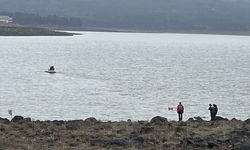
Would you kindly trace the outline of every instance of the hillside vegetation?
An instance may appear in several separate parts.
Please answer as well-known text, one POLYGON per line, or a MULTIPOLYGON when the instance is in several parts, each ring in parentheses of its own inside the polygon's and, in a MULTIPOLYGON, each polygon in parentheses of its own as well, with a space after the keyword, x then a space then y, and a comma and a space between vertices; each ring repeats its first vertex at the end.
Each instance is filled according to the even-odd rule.
POLYGON ((0 11, 6 11, 11 13, 22 12, 41 15, 45 17, 51 15, 68 18, 72 17, 76 19, 80 18, 79 26, 78 29, 94 28, 115 29, 137 31, 157 31, 162 32, 166 31, 181 32, 195 32, 230 33, 239 33, 243 34, 250 31, 250 0, 69 0, 42 0, 44 1, 36 0, 0 0, 0 11))
POLYGON ((70 36, 75 35, 72 33, 60 32, 46 29, 44 28, 26 27, 24 26, 14 24, 0 23, 0 36, 70 36))

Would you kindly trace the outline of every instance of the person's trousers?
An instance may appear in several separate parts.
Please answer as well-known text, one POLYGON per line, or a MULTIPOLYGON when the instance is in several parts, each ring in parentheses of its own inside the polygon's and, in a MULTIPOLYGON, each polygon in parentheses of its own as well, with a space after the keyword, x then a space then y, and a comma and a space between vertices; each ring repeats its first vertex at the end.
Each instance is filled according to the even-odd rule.
POLYGON ((184 113, 178 113, 179 121, 182 121, 182 114, 184 113))

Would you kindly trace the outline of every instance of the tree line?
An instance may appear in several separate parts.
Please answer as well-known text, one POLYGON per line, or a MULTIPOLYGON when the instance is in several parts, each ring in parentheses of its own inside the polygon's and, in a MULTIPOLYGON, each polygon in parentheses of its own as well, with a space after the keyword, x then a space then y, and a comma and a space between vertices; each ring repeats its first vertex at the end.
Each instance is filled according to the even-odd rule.
POLYGON ((13 13, 7 12, 0 12, 0 16, 8 16, 12 18, 13 18, 13 22, 19 24, 23 25, 38 26, 46 25, 51 26, 81 26, 82 24, 82 22, 80 18, 74 17, 62 17, 55 15, 42 16, 37 14, 28 13, 18 12, 13 13))

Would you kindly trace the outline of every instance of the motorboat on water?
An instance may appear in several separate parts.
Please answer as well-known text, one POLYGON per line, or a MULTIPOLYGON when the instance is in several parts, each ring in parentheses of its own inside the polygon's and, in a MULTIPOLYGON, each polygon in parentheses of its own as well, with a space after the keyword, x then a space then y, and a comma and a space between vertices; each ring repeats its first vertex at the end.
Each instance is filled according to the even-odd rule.
POLYGON ((45 72, 53 74, 54 73, 56 73, 54 66, 50 66, 50 68, 46 71, 45 72))

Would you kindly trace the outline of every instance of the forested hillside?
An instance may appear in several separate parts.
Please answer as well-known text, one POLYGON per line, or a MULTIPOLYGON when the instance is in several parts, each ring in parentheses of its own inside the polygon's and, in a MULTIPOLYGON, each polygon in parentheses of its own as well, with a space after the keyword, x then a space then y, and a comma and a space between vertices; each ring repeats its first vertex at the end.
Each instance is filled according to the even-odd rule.
POLYGON ((68 18, 72 17, 75 18, 80 18, 81 22, 81 27, 108 28, 149 31, 190 31, 213 32, 248 32, 250 29, 250 0, 41 0, 0 0, 0 11, 6 11, 11 13, 18 12, 22 12, 36 14, 45 17, 52 15, 68 18))

